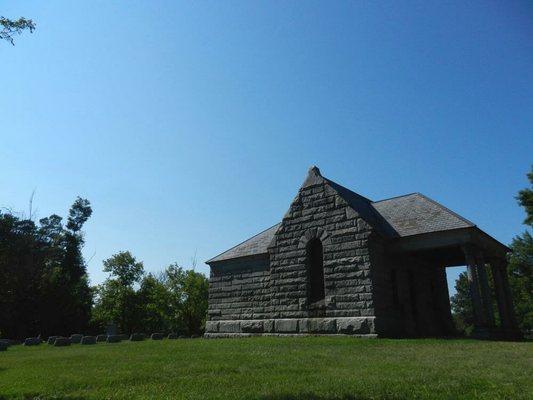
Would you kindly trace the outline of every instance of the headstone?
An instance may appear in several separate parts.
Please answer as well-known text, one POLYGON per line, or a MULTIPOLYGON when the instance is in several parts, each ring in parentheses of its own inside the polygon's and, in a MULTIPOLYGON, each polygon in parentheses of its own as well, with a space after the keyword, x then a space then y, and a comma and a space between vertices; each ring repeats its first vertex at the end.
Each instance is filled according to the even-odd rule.
POLYGON ((107 340, 107 335, 103 334, 100 334, 96 336, 97 343, 98 342, 106 342, 107 340))
POLYGON ((117 343, 121 342, 121 336, 119 335, 107 335, 107 342, 110 343, 117 343))
POLYGON ((131 341, 143 341, 145 339, 145 335, 142 333, 133 333, 130 338, 131 341))
POLYGON ((106 334, 109 335, 116 335, 118 331, 117 325, 113 322, 111 322, 107 325, 106 330, 106 334))
POLYGON ((58 337, 55 339, 54 346, 57 347, 71 346, 71 342, 70 338, 64 337, 58 337))
POLYGON ((6 351, 9 346, 9 344, 8 343, 4 341, 0 341, 0 351, 6 351))
POLYGON ((8 339, 0 339, 0 345, 5 345, 7 349, 11 344, 10 340, 8 339))
POLYGON ((179 339, 187 339, 187 336, 183 335, 181 335, 180 334, 179 339))
POLYGON ((152 333, 151 335, 151 339, 154 340, 162 340, 164 338, 164 334, 162 333, 152 333))
POLYGON ((81 334, 72 334, 70 337, 71 343, 74 344, 79 344, 81 341, 83 337, 83 335, 81 334))
POLYGON ((30 337, 25 339, 23 344, 26 346, 30 346, 39 345, 40 343, 40 339, 35 337, 30 337))
POLYGON ((81 340, 81 344, 84 345, 89 345, 96 344, 96 336, 83 336, 83 337, 81 340))
POLYGON ((50 345, 54 345, 55 341, 59 336, 50 336, 47 341, 48 344, 50 345))
POLYGON ((166 337, 169 339, 177 339, 178 337, 179 336, 175 333, 171 333, 166 337))

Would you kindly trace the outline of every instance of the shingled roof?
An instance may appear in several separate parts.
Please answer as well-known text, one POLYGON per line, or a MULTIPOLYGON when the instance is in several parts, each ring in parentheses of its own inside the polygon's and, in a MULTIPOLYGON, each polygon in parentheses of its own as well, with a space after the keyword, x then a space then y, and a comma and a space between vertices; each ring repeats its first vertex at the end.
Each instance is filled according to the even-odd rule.
POLYGON ((474 224, 435 201, 419 193, 414 193, 371 203, 373 207, 381 215, 400 237, 463 228, 474 227, 474 224))
MULTIPOLYGON (((404 237, 428 233, 471 227, 475 227, 474 224, 435 201, 419 193, 414 193, 374 202, 330 180, 324 178, 333 189, 372 226, 385 237, 391 238, 404 237)), ((267 254, 268 247, 281 223, 278 223, 236 246, 207 261, 208 264, 231 259, 263 254, 267 254)))

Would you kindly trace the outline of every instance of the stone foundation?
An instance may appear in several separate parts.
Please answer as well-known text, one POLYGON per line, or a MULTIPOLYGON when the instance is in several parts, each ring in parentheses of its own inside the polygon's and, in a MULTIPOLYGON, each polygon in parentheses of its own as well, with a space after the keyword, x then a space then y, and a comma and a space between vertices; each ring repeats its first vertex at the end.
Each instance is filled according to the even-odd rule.
POLYGON ((376 337, 375 321, 375 317, 339 317, 337 318, 310 318, 288 319, 242 320, 234 320, 208 321, 206 324, 206 330, 205 337, 231 337, 265 335, 314 335, 318 334, 331 335, 347 335, 376 337))

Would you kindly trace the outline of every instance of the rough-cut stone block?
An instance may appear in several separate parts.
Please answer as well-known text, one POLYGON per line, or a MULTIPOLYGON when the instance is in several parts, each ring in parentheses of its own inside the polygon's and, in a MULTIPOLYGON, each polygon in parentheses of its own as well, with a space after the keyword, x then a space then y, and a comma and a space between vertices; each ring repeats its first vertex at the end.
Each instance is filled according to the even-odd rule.
POLYGON ((260 321, 257 320, 253 321, 245 321, 241 323, 241 331, 245 333, 262 333, 263 331, 263 322, 259 320, 260 321))
POLYGON ((336 333, 336 320, 327 318, 313 318, 309 320, 309 332, 314 333, 324 333, 331 334, 336 333))
POLYGON ((224 333, 237 333, 241 331, 240 326, 240 322, 238 321, 220 321, 219 324, 219 332, 224 333))
POLYGON ((269 333, 273 332, 274 328, 274 321, 270 319, 268 320, 264 320, 263 323, 263 330, 265 333, 269 333))
POLYGON ((134 333, 130 336, 130 340, 133 341, 143 341, 145 338, 145 334, 141 333, 134 333))
POLYGON ((219 330, 219 322, 217 321, 207 321, 206 324, 206 332, 217 333, 219 330))
POLYGON ((337 321, 337 329, 340 333, 349 334, 366 334, 370 333, 370 329, 368 321, 366 318, 338 318, 337 321))
POLYGON ((99 334, 101 335, 97 335, 96 340, 97 338, 97 342, 106 342, 107 340, 107 335, 105 334, 99 334))
POLYGON ((71 346, 71 342, 70 338, 64 337, 57 337, 54 342, 54 346, 57 347, 71 346))
POLYGON ((91 345, 96 344, 96 336, 83 336, 81 340, 81 344, 84 345, 91 345))
POLYGON ((163 339, 165 335, 162 333, 152 333, 151 335, 151 339, 154 340, 163 340, 163 339))
POLYGON ((121 335, 107 335, 107 343, 118 343, 122 341, 121 335))
POLYGON ((280 333, 297 333, 298 331, 298 320, 296 319, 277 319, 279 320, 275 320, 275 332, 280 333))
POLYGON ((81 341, 83 337, 83 335, 81 334, 72 334, 70 337, 71 343, 74 344, 79 344, 81 341))

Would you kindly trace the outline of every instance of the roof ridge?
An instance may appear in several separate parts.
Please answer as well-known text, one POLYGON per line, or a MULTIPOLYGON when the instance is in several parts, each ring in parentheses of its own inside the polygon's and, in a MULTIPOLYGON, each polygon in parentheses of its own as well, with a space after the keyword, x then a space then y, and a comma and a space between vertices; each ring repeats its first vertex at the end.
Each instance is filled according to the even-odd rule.
POLYGON ((395 196, 388 198, 383 199, 376 201, 372 201, 373 205, 374 204, 382 202, 391 200, 403 197, 411 196, 416 194, 421 195, 421 193, 417 192, 413 192, 407 194, 395 196))
POLYGON ((373 201, 366 197, 334 181, 328 178, 324 177, 323 177, 327 182, 332 183, 350 192, 367 201, 370 203, 373 203, 373 201))
POLYGON ((459 219, 475 228, 477 225, 453 211, 447 207, 427 196, 419 192, 415 193, 426 199, 441 208, 450 213, 459 219))
POLYGON ((210 261, 211 262, 224 254, 229 252, 234 249, 251 240, 276 226, 281 224, 281 222, 279 222, 260 232, 251 237, 222 252, 217 255, 206 261, 205 262, 207 265, 210 261))

